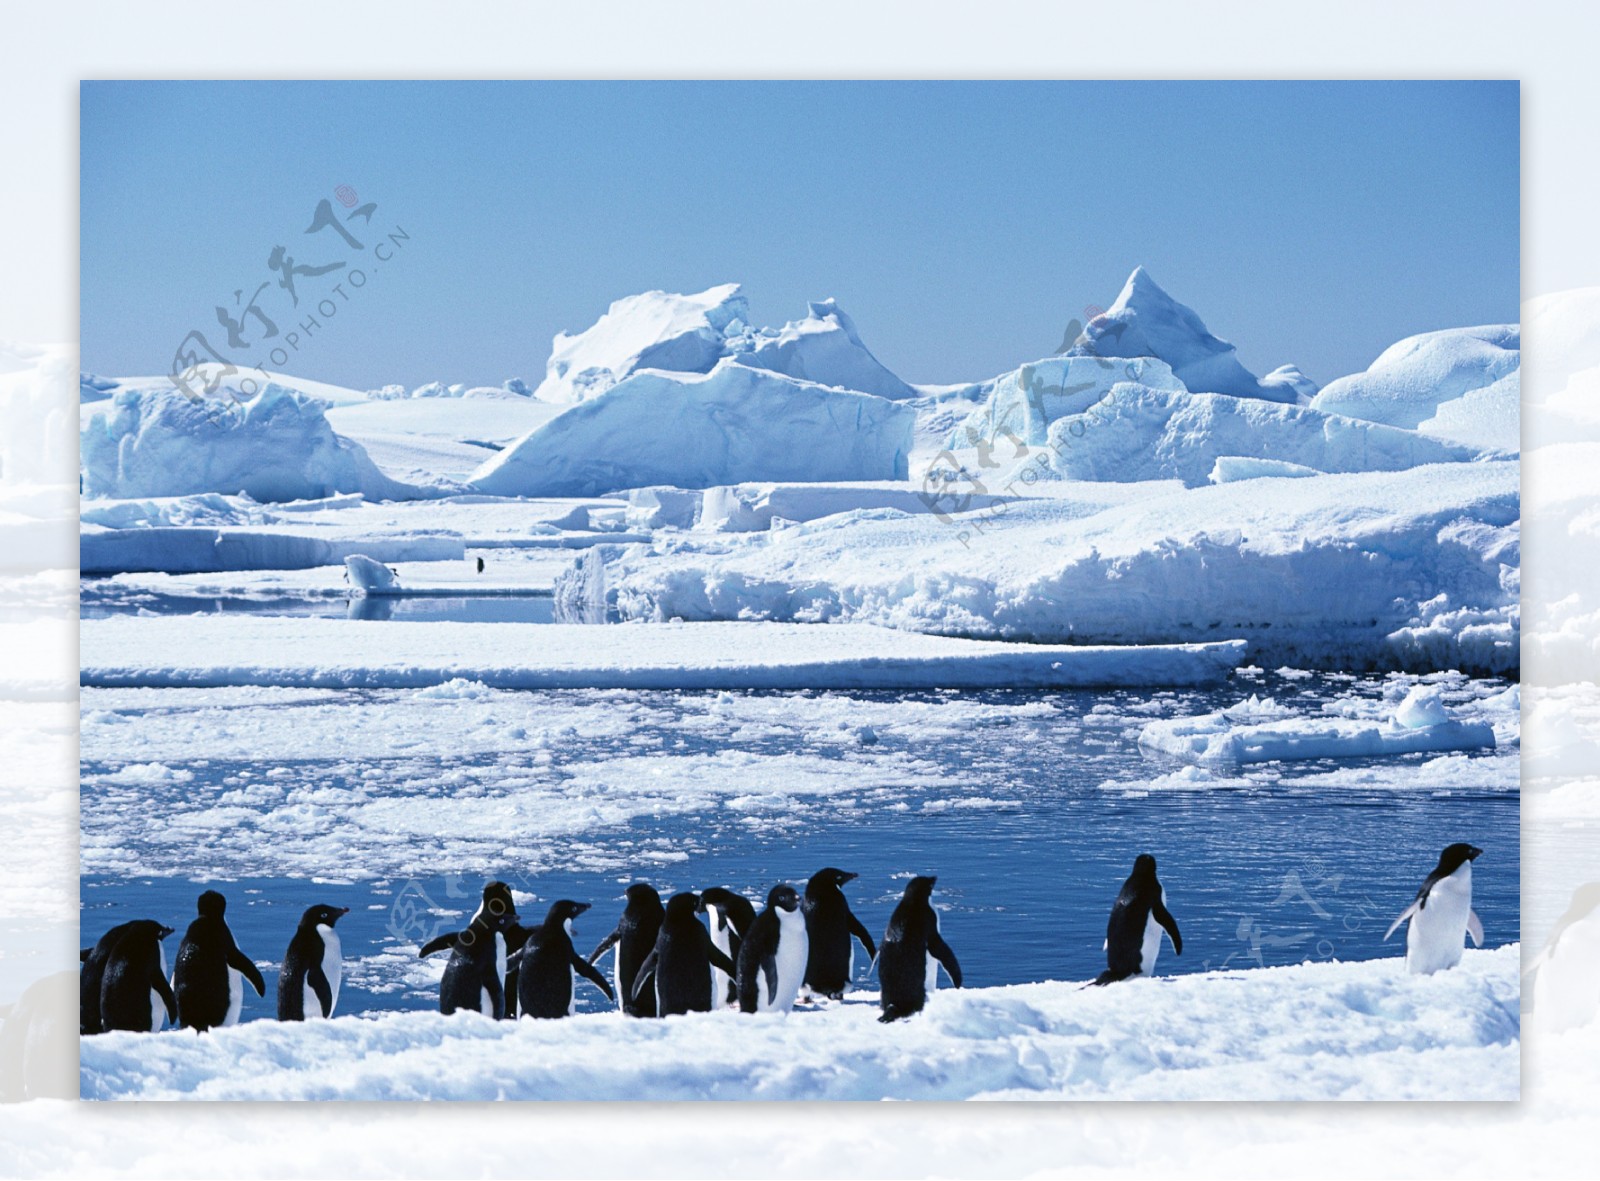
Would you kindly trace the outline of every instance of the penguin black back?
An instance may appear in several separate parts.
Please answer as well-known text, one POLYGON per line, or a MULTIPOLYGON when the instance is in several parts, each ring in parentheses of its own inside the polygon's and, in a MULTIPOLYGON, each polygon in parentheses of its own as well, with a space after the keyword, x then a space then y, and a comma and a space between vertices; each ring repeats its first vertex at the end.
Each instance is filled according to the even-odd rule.
POLYGON ((447 948, 451 951, 440 986, 440 1012, 447 1015, 460 1011, 478 1012, 497 1020, 506 1016, 506 1000, 501 965, 501 950, 506 932, 519 918, 512 905, 509 887, 502 882, 491 882, 485 889, 483 902, 465 929, 436 937, 418 950, 421 958, 447 948))
POLYGON ((812 876, 806 887, 803 905, 809 939, 809 954, 804 983, 814 992, 838 999, 849 986, 853 967, 853 938, 862 944, 870 961, 877 954, 873 939, 859 919, 853 914, 841 886, 857 878, 856 874, 829 867, 812 876))
POLYGON ((659 894, 652 886, 641 882, 629 886, 625 892, 627 901, 618 925, 594 950, 587 960, 592 967, 609 950, 615 946, 615 970, 616 996, 623 1011, 632 1017, 652 1017, 656 1015, 654 989, 644 989, 636 999, 633 992, 639 968, 653 950, 660 931, 664 910, 659 894))
POLYGON ((240 952, 225 919, 226 898, 217 891, 207 890, 197 900, 198 917, 190 924, 180 945, 174 964, 173 978, 179 1025, 199 1031, 237 1022, 243 994, 232 973, 250 982, 259 996, 264 996, 265 984, 258 967, 240 952))
POLYGON ((123 934, 127 933, 131 923, 123 923, 114 926, 102 935, 92 948, 80 951, 80 1034, 89 1035, 100 1033, 104 1030, 100 1008, 100 995, 105 966, 111 951, 123 934))
POLYGON ((674 895, 667 901, 656 945, 640 968, 634 983, 635 996, 648 987, 656 991, 658 1015, 663 1017, 698 1011, 710 1011, 712 1004, 711 966, 716 966, 731 977, 737 976, 735 964, 712 944, 709 932, 697 917, 702 905, 699 895, 683 892, 674 895))
POLYGON ((1105 945, 1108 969, 1092 982, 1101 986, 1152 971, 1161 933, 1164 929, 1173 942, 1175 953, 1182 955, 1182 940, 1177 923, 1166 909, 1163 889, 1157 877, 1155 857, 1142 853, 1136 858, 1132 872, 1126 880, 1113 905, 1108 924, 1105 945))
POLYGON ((316 904, 304 912, 287 949, 278 982, 278 1018, 282 1021, 297 1021, 312 1017, 330 1017, 336 1003, 342 971, 342 954, 338 936, 333 929, 338 919, 348 913, 348 909, 316 904))
POLYGON ((893 913, 878 952, 877 969, 880 981, 880 1021, 888 1022, 920 1012, 926 1004, 930 969, 934 964, 942 964, 956 987, 961 987, 962 975, 958 962, 940 933, 938 916, 931 904, 931 893, 937 879, 932 876, 918 876, 910 881, 893 913))
POLYGON ((167 980, 162 942, 173 930, 152 920, 137 920, 128 924, 112 948, 105 962, 101 985, 100 1008, 103 1029, 153 1032, 159 1028, 163 1019, 175 1021, 177 1016, 176 1000, 167 980))
POLYGON ((608 997, 615 999, 611 986, 595 968, 577 954, 571 939, 571 923, 590 908, 590 904, 560 899, 552 905, 542 926, 528 938, 518 956, 518 999, 522 1016, 541 1019, 567 1017, 573 1012, 575 1003, 574 973, 580 974, 600 988, 608 997))

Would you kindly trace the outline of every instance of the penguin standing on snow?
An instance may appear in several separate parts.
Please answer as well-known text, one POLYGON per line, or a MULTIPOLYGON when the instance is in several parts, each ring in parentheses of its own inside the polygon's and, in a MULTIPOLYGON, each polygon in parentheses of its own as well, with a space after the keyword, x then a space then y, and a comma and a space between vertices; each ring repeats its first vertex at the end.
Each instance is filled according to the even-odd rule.
POLYGON ((664 909, 658 892, 648 884, 640 882, 629 886, 625 892, 627 901, 617 927, 601 941, 588 958, 591 967, 609 950, 615 946, 614 966, 615 998, 624 1013, 637 1017, 654 1017, 656 1013, 654 990, 646 990, 637 998, 632 994, 639 968, 654 947, 660 930, 664 909))
POLYGON ((756 918, 747 935, 741 942, 737 962, 737 983, 740 1010, 746 1013, 788 1012, 792 1007, 804 980, 809 954, 809 940, 799 894, 788 884, 779 884, 769 892, 765 908, 756 918))
POLYGON ((803 905, 809 942, 809 956, 804 983, 814 993, 839 1000, 850 985, 854 964, 854 940, 859 940, 871 961, 877 954, 872 937, 851 910, 841 887, 859 875, 830 867, 820 871, 811 878, 806 887, 803 905))
POLYGON ((338 919, 347 913, 349 909, 316 904, 305 911, 287 949, 278 982, 278 1017, 281 1022, 331 1017, 337 1001, 342 977, 342 955, 340 938, 333 928, 338 919))
POLYGON ((1554 1032, 1589 1024, 1600 1010, 1600 882, 1589 882, 1579 887, 1539 953, 1523 972, 1523 997, 1532 997, 1532 1010, 1541 1027, 1554 1032))
POLYGON ((161 941, 173 933, 172 929, 151 920, 138 920, 128 924, 112 948, 105 962, 100 991, 100 1010, 103 1030, 158 1032, 167 1020, 177 1020, 177 1003, 167 979, 167 969, 161 941))
POLYGON ((264 997, 265 982, 257 966, 239 950, 224 917, 226 902, 221 893, 209 889, 200 895, 197 904, 198 917, 188 927, 175 959, 173 978, 179 1025, 202 1032, 217 1026, 237 1025, 244 997, 243 984, 247 979, 260 997, 264 997))
POLYGON ((938 916, 931 904, 931 893, 937 879, 933 876, 918 876, 908 883, 887 927, 876 961, 881 986, 880 1005, 882 1012, 879 1022, 889 1022, 920 1012, 937 984, 937 968, 942 964, 956 987, 962 986, 962 972, 954 954, 941 936, 938 916))
POLYGON ((451 952, 440 986, 440 1011, 447 1016, 461 1010, 478 1012, 497 1021, 507 1015, 503 972, 506 959, 504 931, 519 918, 509 904, 510 892, 503 882, 493 882, 485 890, 485 900, 464 931, 441 934, 419 949, 419 959, 448 948, 451 952))
POLYGON ((1177 923, 1165 906, 1166 894, 1156 875, 1157 865, 1154 856, 1143 854, 1136 857, 1132 873, 1126 880, 1112 907, 1104 946, 1108 967, 1092 983, 1102 986, 1138 975, 1151 975, 1154 970, 1163 931, 1170 937, 1176 954, 1182 955, 1182 939, 1177 923))
POLYGON ((517 956, 519 1006, 521 1015, 532 1018, 559 1018, 571 1015, 575 1008, 576 975, 581 975, 595 984, 611 999, 615 999, 613 990, 602 974, 578 955, 571 940, 573 919, 590 909, 590 904, 561 899, 552 905, 542 926, 531 934, 517 956))
POLYGON ((696 916, 702 908, 700 896, 682 891, 667 901, 656 944, 636 975, 633 992, 636 999, 647 987, 655 990, 657 1015, 663 1017, 693 1012, 706 1012, 712 1009, 712 986, 710 968, 715 965, 732 978, 738 973, 734 963, 713 944, 709 933, 696 916))
POLYGON ((1475 946, 1482 946, 1484 936, 1480 920, 1472 909, 1472 863, 1483 851, 1467 843, 1453 843, 1442 851, 1437 865, 1425 880, 1411 904, 1399 915, 1384 936, 1386 942, 1400 925, 1408 920, 1406 966, 1411 974, 1429 974, 1454 967, 1462 958, 1465 936, 1470 934, 1475 946))
MULTIPOLYGON (((701 898, 713 944, 726 957, 737 964, 742 940, 747 936, 756 916, 755 908, 747 898, 726 888, 714 887, 701 892, 701 898)), ((715 966, 711 967, 714 1007, 737 1007, 738 993, 735 979, 715 966)))
POLYGON ((105 966, 116 943, 132 927, 131 922, 115 925, 102 935, 92 948, 80 950, 80 1035, 98 1034, 104 1030, 100 1007, 100 996, 105 966))

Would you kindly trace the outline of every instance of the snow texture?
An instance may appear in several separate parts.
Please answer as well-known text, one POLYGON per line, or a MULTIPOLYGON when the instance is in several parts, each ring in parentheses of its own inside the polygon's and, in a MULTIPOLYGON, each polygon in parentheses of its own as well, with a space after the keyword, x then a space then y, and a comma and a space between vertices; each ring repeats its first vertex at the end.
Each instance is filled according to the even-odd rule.
POLYGON ((746 481, 906 479, 915 421, 913 410, 885 399, 819 385, 724 360, 706 375, 642 372, 554 418, 489 460, 468 482, 473 490, 494 495, 539 496, 583 496, 653 484, 695 488, 746 481))

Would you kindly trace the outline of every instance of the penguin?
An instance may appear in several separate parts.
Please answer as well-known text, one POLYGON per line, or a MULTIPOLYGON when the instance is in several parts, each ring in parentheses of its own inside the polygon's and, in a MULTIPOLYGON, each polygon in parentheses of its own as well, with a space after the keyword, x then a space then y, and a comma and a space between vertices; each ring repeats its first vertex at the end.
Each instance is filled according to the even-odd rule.
POLYGON ((478 556, 476 559, 476 572, 482 574, 485 569, 485 562, 483 556, 478 556))
POLYGON ((817 872, 807 883, 803 905, 809 941, 809 957, 805 973, 805 984, 813 993, 841 1000, 854 974, 854 937, 865 948, 869 961, 876 956, 876 948, 871 935, 851 910, 840 887, 857 878, 857 874, 829 867, 817 872))
POLYGON ((341 942, 333 926, 350 909, 316 904, 305 911, 287 949, 278 982, 278 1017, 281 1022, 331 1017, 337 1002, 342 976, 341 942))
POLYGON ((1140 853, 1113 906, 1109 918, 1104 946, 1108 967, 1091 984, 1102 986, 1138 975, 1153 975, 1163 930, 1170 937, 1176 954, 1182 955, 1182 940, 1178 925, 1166 907, 1166 894, 1156 875, 1157 865, 1155 857, 1140 853))
POLYGON ((623 1012, 631 1016, 648 1018, 656 1016, 654 991, 646 990, 636 999, 632 992, 639 967, 654 948, 662 924, 663 908, 659 893, 650 885, 640 882, 629 886, 625 892, 627 901, 617 927, 601 941, 588 958, 591 967, 609 950, 615 946, 614 966, 615 998, 623 1012))
MULTIPOLYGON (((741 941, 747 934, 756 917, 755 907, 745 897, 723 887, 715 887, 702 891, 701 896, 713 945, 737 965, 741 941)), ((735 979, 713 966, 711 970, 714 1002, 716 1007, 738 1007, 738 995, 735 979)))
POLYGON ((1463 955, 1464 936, 1470 934, 1475 946, 1482 946, 1484 936, 1480 920, 1471 907, 1472 885, 1472 863, 1483 851, 1469 844, 1458 842, 1448 846, 1442 851, 1437 865, 1425 880, 1411 904, 1396 918, 1384 936, 1385 942, 1408 919, 1406 966, 1411 974, 1429 974, 1454 967, 1463 955))
POLYGON ((440 985, 440 1012, 448 1016, 459 1010, 477 1012, 496 1020, 506 1017, 504 969, 507 957, 504 931, 518 920, 518 915, 510 905, 510 890, 503 882, 491 882, 485 889, 483 902, 465 930, 440 935, 419 948, 419 959, 448 948, 452 951, 440 985))
POLYGON ((711 1010, 713 997, 709 968, 715 966, 732 978, 737 975, 734 963, 713 944, 709 933, 695 915, 704 908, 699 896, 688 891, 673 895, 666 903, 661 928, 655 945, 636 974, 633 991, 636 999, 648 986, 655 990, 657 1015, 662 1017, 711 1010))
POLYGON ((931 905, 931 892, 937 880, 935 876, 918 876, 909 882, 891 917, 875 962, 880 982, 880 1022, 890 1022, 920 1012, 936 985, 938 966, 943 965, 955 987, 962 987, 962 973, 956 957, 940 934, 938 914, 931 905))
POLYGON ((567 1017, 575 1011, 575 974, 580 974, 595 984, 612 1000, 616 999, 611 986, 600 972, 577 954, 571 940, 573 919, 590 909, 590 904, 561 899, 552 905, 541 927, 532 933, 518 954, 518 982, 520 1015, 535 1019, 567 1017))
POLYGON ((1600 882, 1589 882, 1579 887, 1539 953, 1523 972, 1523 996, 1532 999, 1532 1011, 1541 1027, 1555 1033, 1590 1023, 1600 1009, 1600 882))
POLYGON ((747 1013, 787 1012, 792 1008, 804 978, 809 955, 809 940, 799 894, 788 884, 779 884, 769 892, 765 906, 741 943, 737 960, 737 982, 740 1011, 747 1013))
POLYGON ((199 896, 197 903, 198 916, 187 929, 176 956, 172 980, 177 1003, 179 1026, 202 1032, 217 1026, 233 1026, 239 1021, 244 996, 243 983, 247 979, 260 997, 264 997, 265 982, 257 966, 239 950, 224 917, 226 902, 223 894, 209 889, 199 896))
POLYGON ((92 948, 80 950, 80 1035, 93 1035, 103 1031, 100 1007, 100 995, 105 965, 116 942, 132 927, 131 922, 115 925, 104 933, 92 948))
POLYGON ((107 1031, 118 1030, 158 1032, 167 1020, 177 1020, 177 1002, 167 979, 167 967, 161 941, 173 933, 173 929, 151 920, 138 920, 128 924, 106 958, 100 990, 101 1027, 107 1031))

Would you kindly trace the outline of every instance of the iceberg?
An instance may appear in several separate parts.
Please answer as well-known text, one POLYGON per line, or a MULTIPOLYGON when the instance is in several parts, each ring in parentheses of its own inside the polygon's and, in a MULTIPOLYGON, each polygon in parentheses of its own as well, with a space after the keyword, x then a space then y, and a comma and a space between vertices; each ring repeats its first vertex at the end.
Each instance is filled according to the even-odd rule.
POLYGON ((789 322, 780 330, 746 331, 727 340, 727 348, 741 363, 822 384, 868 393, 893 400, 916 398, 921 393, 883 366, 862 341, 851 318, 831 299, 810 302, 806 319, 789 322))
POLYGON ((429 491, 384 476, 360 445, 336 433, 326 419, 323 401, 270 381, 259 393, 231 408, 217 400, 193 399, 171 388, 120 389, 108 402, 97 403, 80 431, 83 494, 88 497, 133 498, 244 492, 259 502, 313 499, 357 491, 370 499, 405 499, 430 495, 429 491))
POLYGON ((1135 384, 1144 388, 1180 392, 1186 389, 1165 362, 1151 358, 1128 359, 1118 362, 1091 356, 1051 357, 1027 364, 992 381, 985 404, 970 413, 950 436, 951 448, 969 448, 1010 438, 1031 446, 1046 444, 1051 425, 1060 419, 1081 415, 1107 396, 1117 384, 1135 384))
POLYGON ((748 482, 900 480, 907 478, 916 414, 910 407, 878 397, 820 385, 724 359, 707 374, 642 372, 549 420, 488 460, 467 482, 474 491, 503 496, 584 496, 650 485, 702 488, 748 482))

